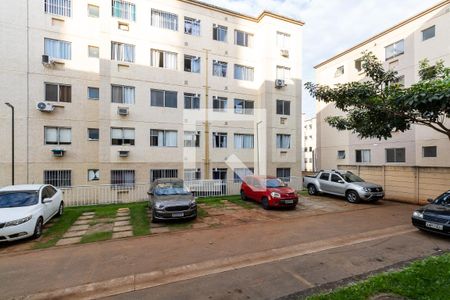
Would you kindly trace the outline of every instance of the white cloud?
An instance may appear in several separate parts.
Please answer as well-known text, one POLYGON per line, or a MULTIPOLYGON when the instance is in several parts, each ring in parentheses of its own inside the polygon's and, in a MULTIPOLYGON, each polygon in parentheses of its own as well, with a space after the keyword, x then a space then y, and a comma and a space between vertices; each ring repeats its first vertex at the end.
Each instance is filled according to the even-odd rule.
MULTIPOLYGON (((366 39, 441 1, 438 0, 328 0, 203 0, 204 2, 216 5, 250 15, 257 16, 262 10, 268 10, 297 19, 305 21, 303 44, 303 56, 304 60, 303 69, 303 82, 314 81, 314 71, 313 66, 330 57, 366 39)), ((305 114, 312 116, 315 111, 314 101, 304 91, 303 100, 303 106, 305 114)))

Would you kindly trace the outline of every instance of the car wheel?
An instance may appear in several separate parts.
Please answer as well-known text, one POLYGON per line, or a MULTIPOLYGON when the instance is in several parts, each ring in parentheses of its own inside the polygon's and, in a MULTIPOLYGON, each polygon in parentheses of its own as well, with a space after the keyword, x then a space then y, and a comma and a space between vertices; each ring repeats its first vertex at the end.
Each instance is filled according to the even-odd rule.
POLYGON ((360 202, 360 198, 357 192, 351 190, 347 192, 346 197, 347 201, 351 203, 358 203, 360 202))
POLYGON ((241 200, 246 201, 248 200, 247 196, 246 196, 244 191, 242 189, 240 192, 241 200))
POLYGON ((61 202, 58 210, 57 216, 62 216, 64 211, 64 202, 61 202))
POLYGON ((311 195, 316 195, 317 193, 317 187, 316 189, 315 185, 311 184, 308 187, 308 194, 311 195))
POLYGON ((263 207, 265 210, 269 210, 270 208, 269 202, 268 198, 264 197, 265 198, 262 198, 261 202, 263 207))
POLYGON ((39 238, 42 234, 43 225, 43 221, 42 217, 39 217, 39 218, 36 223, 36 225, 34 231, 33 237, 35 238, 39 238))

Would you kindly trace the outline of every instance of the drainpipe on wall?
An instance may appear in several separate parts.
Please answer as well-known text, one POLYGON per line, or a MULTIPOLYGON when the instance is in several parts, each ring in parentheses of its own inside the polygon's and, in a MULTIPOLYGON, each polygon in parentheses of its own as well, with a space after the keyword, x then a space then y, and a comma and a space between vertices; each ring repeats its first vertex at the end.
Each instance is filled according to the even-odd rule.
POLYGON ((210 139, 209 130, 209 119, 208 115, 209 105, 209 67, 208 63, 209 55, 209 49, 204 49, 205 53, 205 66, 206 70, 205 74, 205 104, 205 118, 204 122, 205 140, 205 146, 204 153, 205 151, 204 166, 204 178, 206 179, 210 179, 210 174, 209 143, 210 139))

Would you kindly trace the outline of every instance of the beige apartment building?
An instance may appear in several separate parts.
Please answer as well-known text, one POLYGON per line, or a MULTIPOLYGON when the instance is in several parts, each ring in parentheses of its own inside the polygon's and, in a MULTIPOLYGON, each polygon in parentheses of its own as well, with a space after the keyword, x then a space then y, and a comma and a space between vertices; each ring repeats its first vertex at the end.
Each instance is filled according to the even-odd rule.
MULTIPOLYGON (((364 76, 359 59, 364 51, 371 51, 383 62, 386 68, 395 69, 399 74, 404 85, 408 86, 418 81, 419 61, 426 58, 432 63, 442 59, 446 66, 450 66, 450 0, 442 2, 359 44, 323 62, 316 66, 316 81, 321 84, 332 86, 336 84, 362 80, 364 76)), ((450 144, 448 137, 424 126, 413 126, 409 131, 402 133, 394 133, 392 138, 387 140, 369 139, 362 139, 347 131, 338 131, 327 124, 325 120, 326 116, 344 115, 334 105, 317 101, 317 157, 319 169, 332 169, 338 166, 378 166, 401 167, 450 167, 450 144)), ((391 180, 399 180, 392 177, 391 180)))
MULTIPOLYGON (((147 183, 158 177, 181 177, 187 179, 217 179, 236 180, 251 172, 287 177, 301 175, 301 115, 302 22, 268 12, 253 17, 196 1, 186 0, 111 0, 5 0, 0 15, 1 30, 0 69, 1 102, 10 102, 15 108, 15 183, 50 183, 62 187, 82 185, 147 183)), ((11 110, 0 102, 0 186, 11 184, 11 110)))
POLYGON ((302 170, 309 172, 316 171, 316 117, 311 118, 307 119, 303 116, 303 149, 304 157, 302 166, 303 166, 302 170))

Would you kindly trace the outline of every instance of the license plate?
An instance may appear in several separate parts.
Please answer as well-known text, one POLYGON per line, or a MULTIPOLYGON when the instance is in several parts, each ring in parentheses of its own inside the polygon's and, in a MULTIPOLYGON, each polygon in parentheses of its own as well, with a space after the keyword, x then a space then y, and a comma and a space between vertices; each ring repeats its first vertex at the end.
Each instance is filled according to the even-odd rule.
POLYGON ((427 227, 438 230, 443 230, 443 225, 433 223, 427 222, 426 221, 426 225, 425 223, 426 227, 427 227))
POLYGON ((285 200, 285 203, 288 204, 292 204, 295 202, 292 200, 285 200))
POLYGON ((173 212, 172 217, 183 217, 184 215, 184 213, 174 213, 173 212))

